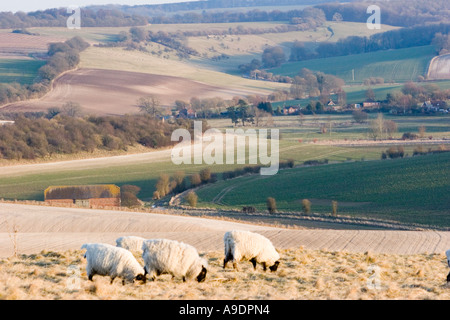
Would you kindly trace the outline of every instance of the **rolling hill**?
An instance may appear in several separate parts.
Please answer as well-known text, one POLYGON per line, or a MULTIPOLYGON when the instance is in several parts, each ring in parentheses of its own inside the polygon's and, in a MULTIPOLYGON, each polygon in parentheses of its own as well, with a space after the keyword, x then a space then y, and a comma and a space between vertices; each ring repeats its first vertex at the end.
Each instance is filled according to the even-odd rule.
POLYGON ((356 83, 361 83, 366 79, 372 77, 381 77, 387 82, 400 82, 415 81, 419 75, 423 76, 427 73, 428 64, 435 54, 433 46, 422 46, 409 48, 374 52, 368 53, 311 60, 307 60, 299 62, 292 62, 284 64, 280 67, 268 70, 272 73, 292 77, 296 75, 303 67, 315 71, 320 71, 325 73, 334 75, 345 80, 347 84, 356 83), (354 81, 352 71, 354 69, 354 81))
POLYGON ((450 153, 424 156, 393 160, 385 160, 353 162, 321 166, 301 167, 289 170, 282 170, 277 175, 268 177, 257 175, 222 181, 198 190, 199 201, 201 205, 208 206, 240 208, 250 205, 262 210, 266 210, 266 198, 275 197, 278 210, 302 212, 301 199, 312 199, 312 211, 329 214, 331 210, 331 201, 336 200, 339 204, 339 213, 381 218, 405 222, 414 222, 449 227, 450 223, 448 216, 450 206, 448 192, 450 185, 449 167, 450 153), (259 191, 254 193, 256 185, 259 191))

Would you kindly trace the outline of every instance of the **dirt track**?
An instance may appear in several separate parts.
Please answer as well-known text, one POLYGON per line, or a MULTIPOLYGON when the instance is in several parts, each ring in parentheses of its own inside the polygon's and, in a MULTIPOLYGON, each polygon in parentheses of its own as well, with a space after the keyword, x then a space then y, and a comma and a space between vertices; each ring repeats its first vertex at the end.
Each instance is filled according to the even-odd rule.
POLYGON ((136 102, 140 97, 152 95, 157 96, 163 106, 173 105, 176 100, 183 100, 188 101, 193 97, 206 98, 219 97, 230 99, 235 96, 252 94, 250 92, 227 88, 221 88, 179 77, 158 75, 143 73, 95 69, 80 69, 67 73, 55 80, 52 91, 40 99, 13 103, 2 108, 3 111, 45 111, 51 107, 60 107, 65 103, 70 101, 79 103, 86 113, 103 115, 108 114, 120 115, 139 112, 136 102))
POLYGON ((0 257, 11 256, 14 252, 13 239, 16 238, 18 253, 36 253, 42 250, 58 250, 79 249, 84 242, 104 242, 114 244, 117 237, 124 235, 136 235, 148 238, 168 238, 188 242, 202 251, 222 251, 222 238, 225 231, 232 229, 252 230, 268 236, 278 248, 296 248, 302 246, 307 249, 326 249, 333 251, 363 252, 408 254, 421 253, 441 253, 450 248, 450 232, 424 231, 390 231, 368 230, 301 230, 280 228, 193 217, 157 214, 85 209, 47 207, 12 204, 0 204, 0 257), (16 227, 17 233, 12 232, 16 227))

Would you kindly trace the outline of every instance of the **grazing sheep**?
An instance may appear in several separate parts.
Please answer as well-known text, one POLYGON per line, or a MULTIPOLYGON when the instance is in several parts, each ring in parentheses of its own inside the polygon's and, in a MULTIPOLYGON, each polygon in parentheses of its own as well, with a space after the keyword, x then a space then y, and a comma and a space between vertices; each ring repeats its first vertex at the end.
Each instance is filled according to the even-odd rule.
POLYGON ((116 247, 108 244, 94 243, 89 244, 83 244, 82 249, 86 249, 86 252, 84 256, 87 260, 87 265, 86 269, 88 278, 91 282, 94 275, 110 276, 112 285, 115 278, 118 277, 122 278, 122 283, 125 284, 125 281, 133 283, 135 279, 146 283, 145 270, 136 260, 131 252, 123 248, 116 247))
POLYGON ((198 282, 204 281, 207 273, 207 260, 200 258, 196 249, 190 245, 178 241, 163 239, 154 239, 144 241, 142 248, 143 252, 142 257, 145 263, 145 270, 153 280, 161 274, 170 274, 174 277, 182 278, 184 281, 195 277, 198 282))
MULTIPOLYGON (((448 266, 450 267, 450 250, 447 250, 446 253, 448 266)), ((450 272, 447 276, 447 282, 450 282, 450 272)))
POLYGON ((280 256, 269 239, 259 234, 247 231, 230 231, 225 233, 224 238, 225 252, 225 256, 223 268, 225 268, 228 261, 233 261, 233 269, 237 269, 237 262, 244 260, 248 260, 252 263, 255 270, 256 270, 256 264, 261 263, 265 272, 268 265, 272 272, 276 271, 280 262, 279 261, 280 256))
POLYGON ((128 250, 132 252, 137 252, 141 254, 142 254, 142 247, 143 241, 147 240, 145 239, 140 237, 134 236, 126 236, 116 239, 116 243, 117 247, 120 247, 128 250))

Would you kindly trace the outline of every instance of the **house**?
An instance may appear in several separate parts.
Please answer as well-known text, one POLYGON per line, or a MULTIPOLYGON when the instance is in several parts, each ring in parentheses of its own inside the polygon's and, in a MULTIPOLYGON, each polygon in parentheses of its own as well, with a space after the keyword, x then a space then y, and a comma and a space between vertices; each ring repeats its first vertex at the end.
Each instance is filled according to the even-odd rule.
POLYGON ((445 101, 441 101, 438 100, 434 101, 425 101, 422 105, 421 107, 427 111, 432 111, 437 112, 441 110, 439 109, 444 109, 448 106, 447 105, 445 101))
POLYGON ((87 185, 83 186, 51 186, 46 189, 44 193, 46 203, 53 204, 73 204, 82 207, 104 206, 113 207, 119 207, 121 203, 120 187, 113 185, 87 185))
POLYGON ((327 106, 330 106, 331 107, 336 105, 331 99, 327 104, 327 106))
POLYGON ((368 101, 364 102, 363 103, 363 108, 379 108, 380 106, 380 102, 368 101))
POLYGON ((195 118, 197 117, 197 113, 191 108, 184 108, 179 111, 178 116, 182 118, 191 118, 189 119, 195 118))
POLYGON ((297 113, 300 110, 296 107, 290 106, 288 107, 284 107, 282 111, 283 114, 285 115, 289 115, 297 113))
POLYGON ((0 120, 0 126, 9 124, 13 124, 16 122, 14 121, 5 121, 7 120, 3 121, 5 120, 0 120))

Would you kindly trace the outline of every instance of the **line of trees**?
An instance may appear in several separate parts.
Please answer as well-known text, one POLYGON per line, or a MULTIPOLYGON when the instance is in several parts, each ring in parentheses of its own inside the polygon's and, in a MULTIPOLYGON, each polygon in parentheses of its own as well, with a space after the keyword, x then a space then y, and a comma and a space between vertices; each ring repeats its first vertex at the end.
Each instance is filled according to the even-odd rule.
POLYGON ((305 47, 303 43, 297 41, 292 44, 290 57, 290 61, 300 61, 314 59, 365 53, 383 50, 396 49, 436 44, 438 51, 448 47, 448 38, 444 39, 442 35, 448 34, 450 30, 450 24, 444 23, 422 26, 418 26, 389 31, 375 34, 369 37, 353 36, 341 39, 334 43, 328 42, 321 42, 314 51, 305 47))
MULTIPOLYGON (((0 12, 0 29, 17 29, 35 27, 66 27, 66 23, 71 14, 67 13, 67 9, 63 8, 51 9, 26 13, 20 11, 15 13, 9 12, 0 12)), ((116 9, 103 9, 95 10, 84 8, 81 11, 81 21, 83 27, 112 27, 135 26, 143 26, 148 24, 148 18, 141 16, 143 15, 128 14, 116 9)))
POLYGON ((41 96, 50 90, 51 81, 65 71, 75 68, 80 63, 80 53, 90 45, 79 37, 75 37, 63 43, 53 43, 49 44, 47 63, 39 69, 38 76, 33 84, 21 85, 17 83, 7 84, 0 84, 0 105, 28 99, 37 98, 41 96))
MULTIPOLYGON (((371 1, 369 5, 378 5, 381 9, 381 23, 389 25, 407 27, 411 26, 422 25, 439 22, 448 22, 448 12, 450 5, 447 0, 409 0, 405 3, 404 1, 379 1, 371 1)), ((334 16, 338 13, 343 21, 360 22, 366 22, 368 17, 367 11, 368 3, 364 2, 355 1, 347 3, 328 3, 316 5, 315 7, 323 10, 326 16, 327 20, 332 21, 334 16)))
POLYGON ((198 11, 212 9, 220 9, 233 8, 237 7, 241 8, 258 6, 259 7, 268 6, 272 7, 277 6, 289 6, 303 4, 317 4, 327 2, 327 0, 309 0, 304 3, 302 3, 297 0, 258 0, 256 4, 255 1, 243 0, 235 0, 231 1, 227 0, 202 0, 198 1, 184 2, 147 5, 127 6, 92 6, 93 9, 97 8, 112 9, 117 8, 122 11, 131 14, 140 14, 148 16, 161 16, 162 13, 171 13, 183 11, 198 11))
MULTIPOLYGON (((320 9, 309 7, 303 10, 298 9, 285 11, 275 10, 262 10, 256 9, 245 11, 222 11, 218 12, 210 11, 205 11, 201 13, 190 12, 173 14, 168 15, 160 10, 146 10, 145 6, 137 6, 133 11, 124 7, 115 7, 99 6, 96 8, 83 8, 81 11, 81 21, 83 27, 113 27, 136 26, 144 26, 150 23, 155 24, 203 23, 222 23, 245 22, 280 21, 290 21, 292 25, 296 25, 298 30, 307 30, 321 25, 326 20, 324 12, 320 9)), ((57 9, 51 9, 26 13, 22 12, 13 13, 11 12, 0 12, 0 28, 7 29, 17 29, 35 27, 66 27, 66 22, 70 15, 64 7, 57 9)))
POLYGON ((303 10, 299 9, 283 11, 275 10, 266 11, 258 9, 254 9, 246 11, 219 11, 221 12, 206 11, 199 13, 192 12, 169 15, 159 15, 148 18, 150 23, 159 24, 188 23, 225 23, 248 22, 282 21, 290 21, 292 25, 297 25, 300 29, 297 30, 308 30, 320 26, 326 19, 324 12, 320 9, 309 7, 303 10))

